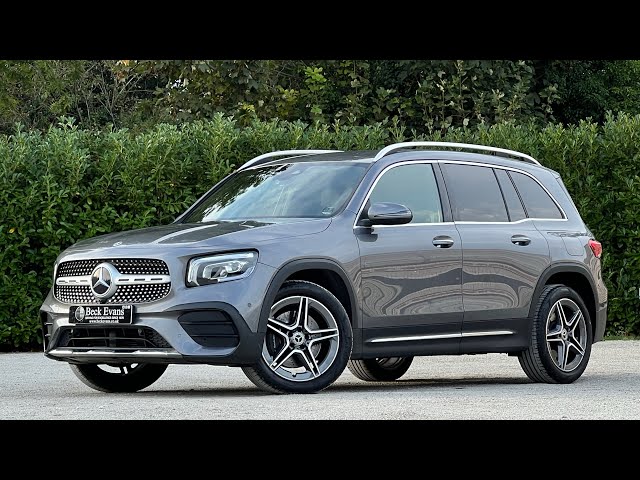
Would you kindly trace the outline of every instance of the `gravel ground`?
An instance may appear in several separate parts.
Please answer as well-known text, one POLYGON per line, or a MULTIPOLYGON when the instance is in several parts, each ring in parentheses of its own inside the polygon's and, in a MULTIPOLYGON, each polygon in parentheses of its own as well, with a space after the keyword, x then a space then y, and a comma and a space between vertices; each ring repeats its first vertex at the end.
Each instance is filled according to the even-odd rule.
POLYGON ((171 365, 159 381, 144 391, 133 394, 106 394, 91 390, 77 379, 66 364, 46 359, 41 353, 0 354, 0 419, 640 419, 640 341, 606 341, 594 345, 590 363, 584 375, 572 385, 531 384, 520 368, 517 358, 499 354, 417 358, 408 372, 400 381, 390 384, 360 382, 346 370, 332 387, 316 395, 270 395, 262 393, 247 380, 240 369, 224 367, 171 365))

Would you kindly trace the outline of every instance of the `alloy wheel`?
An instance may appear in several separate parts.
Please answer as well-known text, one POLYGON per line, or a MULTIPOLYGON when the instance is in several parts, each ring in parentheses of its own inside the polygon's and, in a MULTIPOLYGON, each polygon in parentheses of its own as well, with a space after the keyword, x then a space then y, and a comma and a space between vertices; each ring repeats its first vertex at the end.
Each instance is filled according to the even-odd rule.
POLYGON ((263 359, 272 371, 286 380, 300 382, 308 381, 319 377, 331 367, 338 353, 340 341, 338 326, 335 319, 327 307, 313 298, 305 296, 289 296, 272 305, 267 323, 267 331, 263 348, 263 359))
POLYGON ((572 299, 562 298, 555 303, 547 316, 546 329, 546 340, 550 355, 555 365, 564 372, 570 372, 576 369, 581 363, 585 355, 588 337, 584 315, 579 307, 572 299))

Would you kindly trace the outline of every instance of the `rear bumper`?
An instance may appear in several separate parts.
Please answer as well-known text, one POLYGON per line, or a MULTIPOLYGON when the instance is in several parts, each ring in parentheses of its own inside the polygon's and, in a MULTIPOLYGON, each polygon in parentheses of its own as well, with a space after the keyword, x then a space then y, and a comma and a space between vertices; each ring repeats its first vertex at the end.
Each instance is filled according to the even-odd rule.
POLYGON ((607 304, 606 302, 603 304, 599 304, 596 313, 596 318, 594 319, 595 323, 593 343, 603 340, 606 328, 607 318, 607 304))

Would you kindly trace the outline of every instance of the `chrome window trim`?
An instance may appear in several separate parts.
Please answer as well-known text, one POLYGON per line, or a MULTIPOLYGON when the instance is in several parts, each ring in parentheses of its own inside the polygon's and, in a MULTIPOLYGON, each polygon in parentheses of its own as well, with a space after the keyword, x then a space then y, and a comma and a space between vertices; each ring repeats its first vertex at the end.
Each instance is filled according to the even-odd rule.
POLYGON ((494 168, 521 173, 531 178, 543 188, 563 215, 563 219, 558 219, 530 217, 518 221, 498 222, 464 221, 421 223, 397 225, 376 225, 375 228, 393 228, 415 226, 466 224, 492 224, 501 225, 516 224, 532 220, 545 221, 564 222, 568 221, 568 217, 566 213, 559 203, 547 188, 533 175, 523 170, 517 168, 478 162, 464 161, 440 160, 435 159, 433 160, 409 160, 391 164, 385 167, 378 175, 370 187, 365 197, 358 210, 354 221, 353 228, 361 228, 357 223, 368 201, 373 190, 382 176, 390 169, 405 165, 426 164, 460 164, 490 168, 494 168))
MULTIPOLYGON (((377 229, 380 228, 385 228, 408 227, 421 227, 437 225, 440 226, 453 226, 456 222, 435 222, 431 223, 419 223, 396 225, 377 225, 373 226, 377 229)), ((361 228, 363 226, 357 226, 361 228)))
POLYGON ((542 221, 565 222, 568 220, 564 218, 562 219, 532 218, 534 217, 511 222, 488 222, 476 221, 454 221, 455 224, 463 225, 468 224, 466 225, 482 224, 480 225, 492 224, 499 225, 510 224, 508 225, 514 224, 518 224, 529 221, 535 220, 542 221))

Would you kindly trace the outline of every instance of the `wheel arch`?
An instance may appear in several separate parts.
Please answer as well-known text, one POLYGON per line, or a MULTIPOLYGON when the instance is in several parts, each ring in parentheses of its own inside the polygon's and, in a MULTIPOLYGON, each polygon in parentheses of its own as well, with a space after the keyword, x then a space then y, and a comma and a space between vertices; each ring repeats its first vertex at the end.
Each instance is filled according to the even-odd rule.
POLYGON ((274 275, 271 280, 261 307, 258 332, 265 333, 269 311, 277 293, 286 280, 304 280, 319 284, 335 295, 345 308, 351 321, 353 330, 360 329, 360 321, 357 302, 352 283, 341 265, 333 260, 325 258, 312 258, 306 259, 292 260, 281 267, 274 275))
POLYGON ((591 321, 592 332, 595 339, 596 327, 596 288, 589 271, 587 267, 579 263, 567 262, 551 264, 542 274, 539 279, 533 295, 529 312, 529 319, 533 318, 536 302, 545 286, 556 283, 565 285, 576 291, 580 296, 587 307, 591 321))

